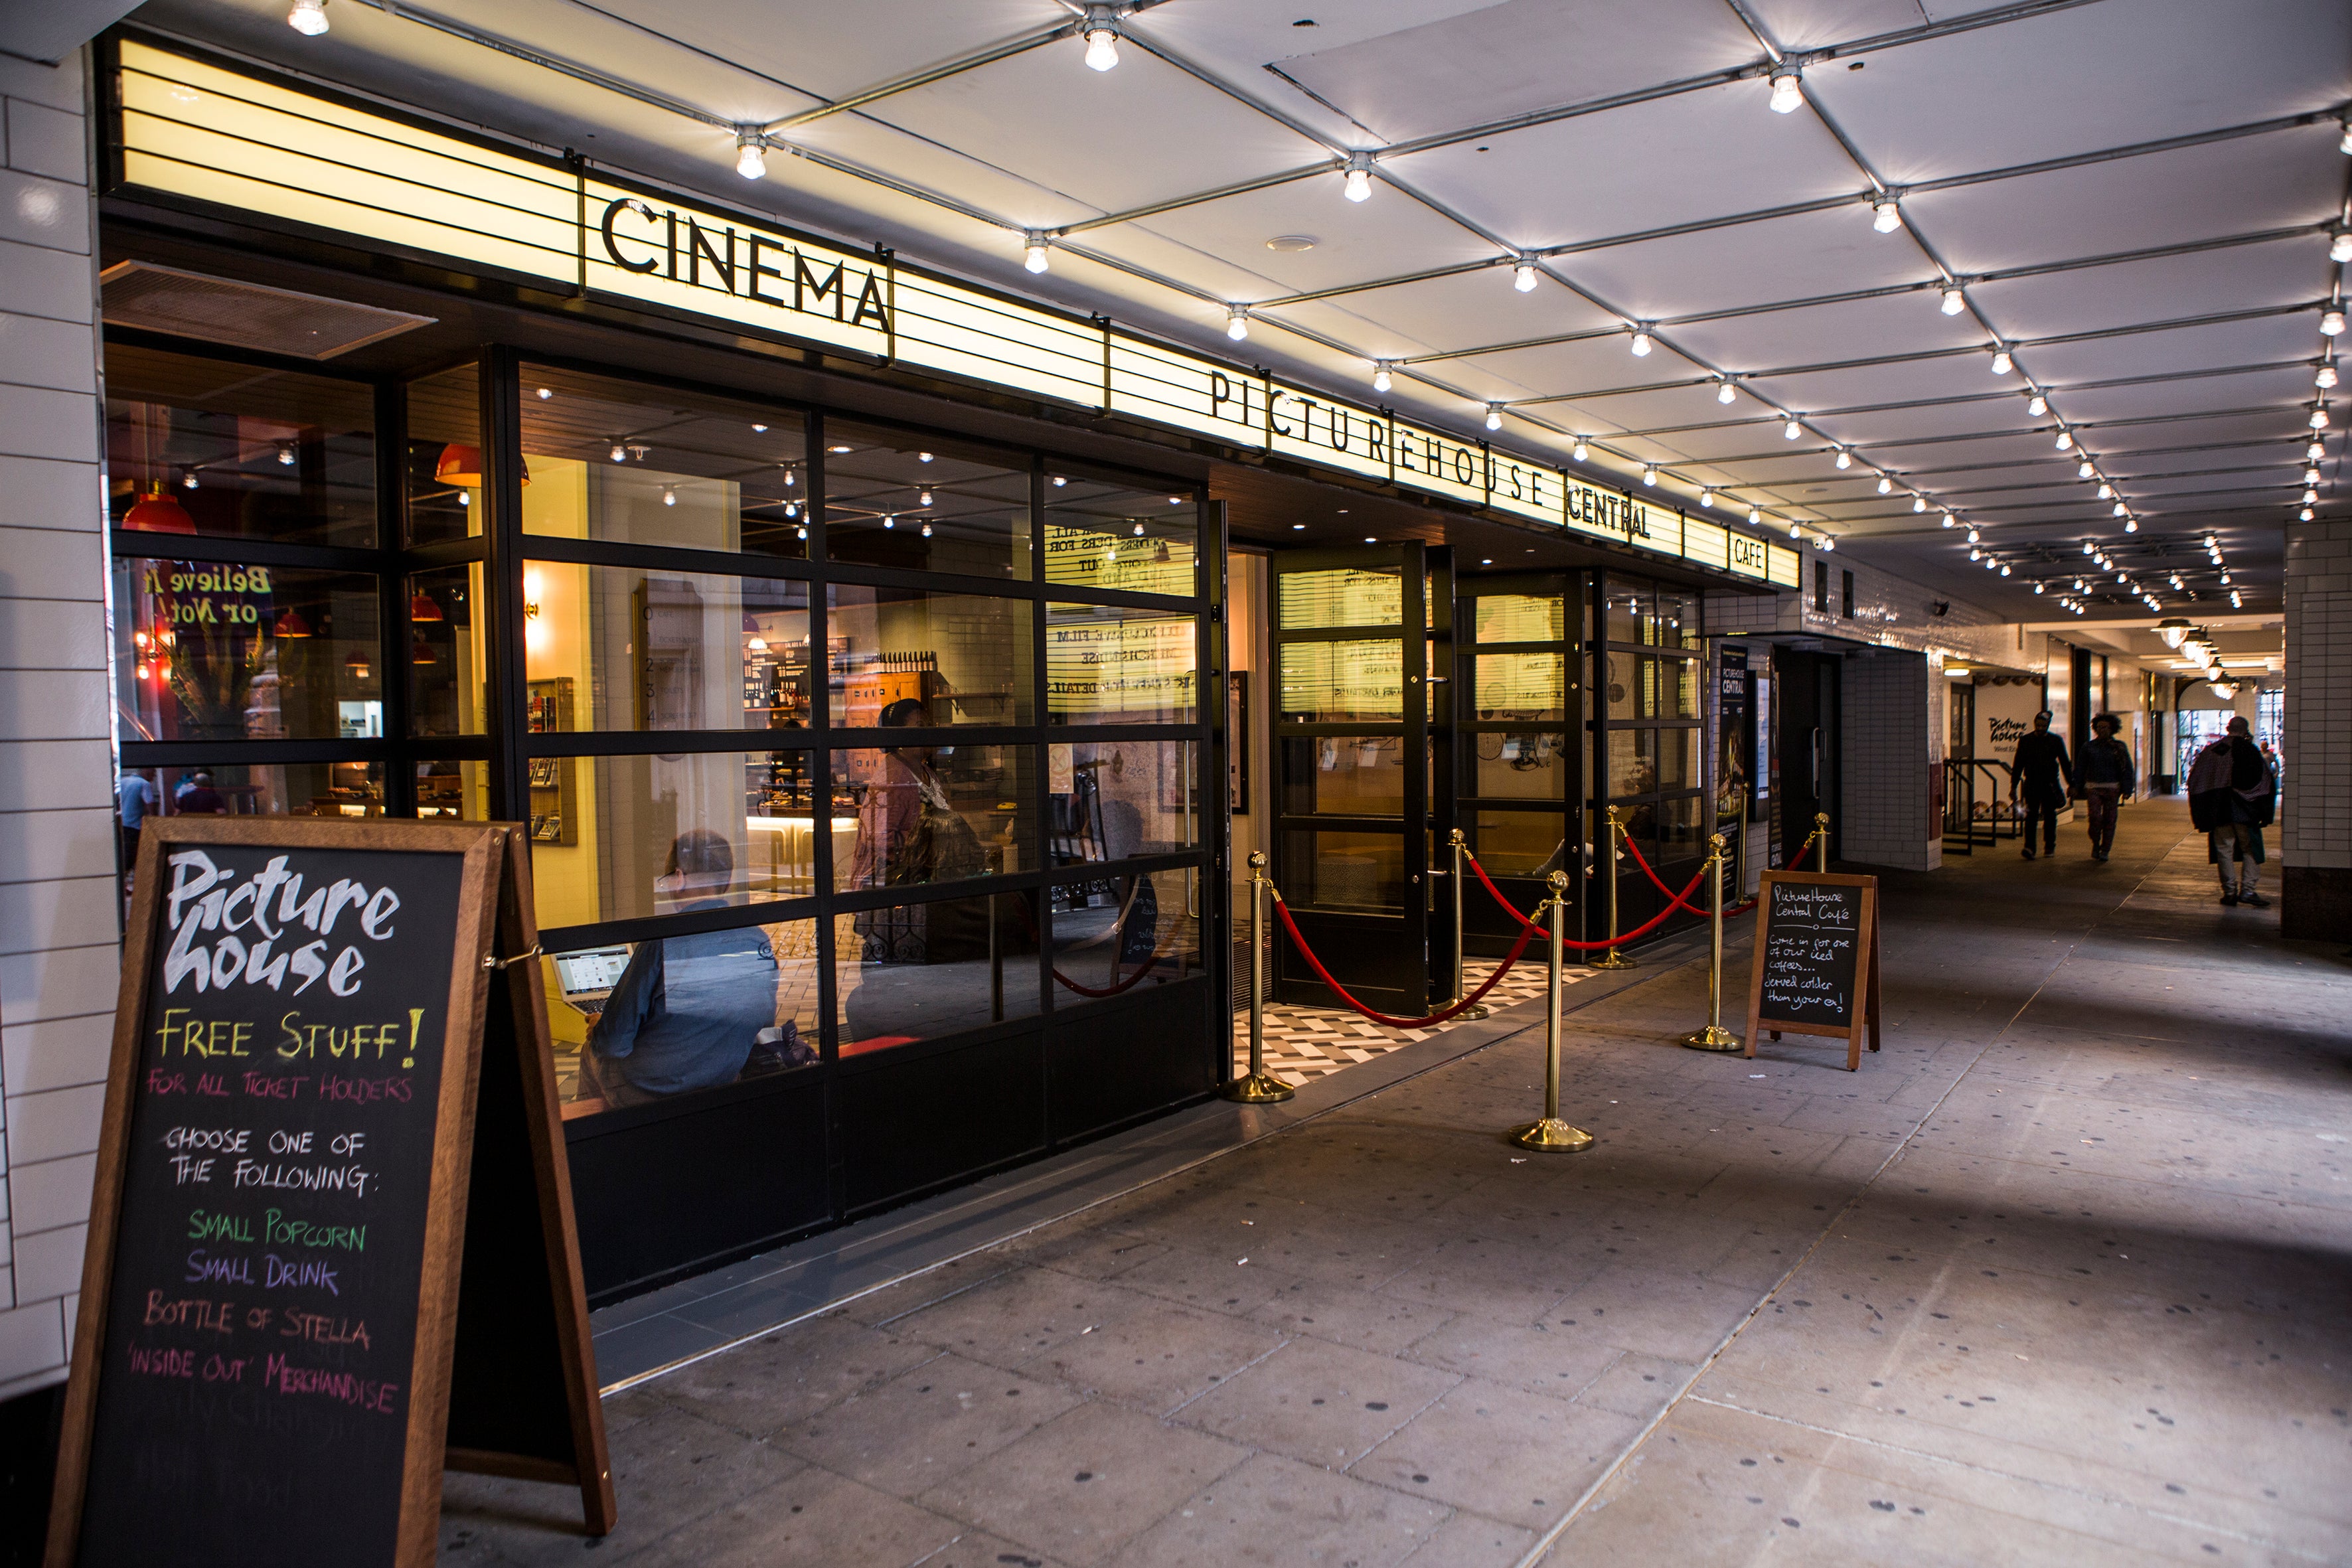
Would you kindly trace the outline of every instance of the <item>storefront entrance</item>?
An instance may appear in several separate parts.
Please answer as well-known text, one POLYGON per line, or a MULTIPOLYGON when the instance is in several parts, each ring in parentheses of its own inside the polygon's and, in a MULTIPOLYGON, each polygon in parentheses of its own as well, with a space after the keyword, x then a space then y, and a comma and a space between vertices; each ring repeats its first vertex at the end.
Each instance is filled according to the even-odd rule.
POLYGON ((1794 866, 1814 829, 1817 814, 1829 816, 1832 859, 1838 855, 1841 807, 1840 759, 1842 755, 1841 660, 1837 656, 1783 647, 1775 649, 1773 659, 1777 676, 1780 865, 1794 866))

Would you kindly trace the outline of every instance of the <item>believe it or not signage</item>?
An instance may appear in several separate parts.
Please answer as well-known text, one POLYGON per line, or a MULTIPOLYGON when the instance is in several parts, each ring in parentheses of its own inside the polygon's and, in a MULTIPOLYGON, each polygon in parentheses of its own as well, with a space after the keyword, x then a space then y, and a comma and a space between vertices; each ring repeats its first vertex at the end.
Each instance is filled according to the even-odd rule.
POLYGON ((1704 529, 1692 554, 1679 512, 1565 477, 1559 469, 1211 359, 902 267, 887 253, 858 253, 793 235, 750 216, 682 200, 540 155, 509 151, 129 38, 120 45, 121 173, 124 184, 508 272, 563 289, 776 335, 1145 421, 1787 586, 1799 583, 1797 552, 1726 531, 1725 552, 1704 529))

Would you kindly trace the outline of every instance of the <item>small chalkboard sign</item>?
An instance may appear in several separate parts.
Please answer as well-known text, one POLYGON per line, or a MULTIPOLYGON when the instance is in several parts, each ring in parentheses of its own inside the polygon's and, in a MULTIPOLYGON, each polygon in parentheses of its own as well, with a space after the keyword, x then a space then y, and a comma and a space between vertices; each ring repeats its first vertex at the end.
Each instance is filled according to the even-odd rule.
POLYGON ((1870 1051, 1881 1048, 1876 879, 1863 875, 1769 871, 1763 874, 1759 890, 1746 1057, 1754 1058, 1759 1030, 1846 1037, 1849 1070, 1858 1070, 1863 1036, 1867 1031, 1870 1051))
POLYGON ((418 1568, 434 1561, 444 1464, 578 1485, 591 1531, 610 1530, 614 1510, 552 1080, 521 836, 508 826, 194 817, 152 819, 141 837, 47 1559, 49 1568, 167 1563, 198 1568, 334 1563, 418 1568), (468 1364, 499 1367, 497 1389, 469 1388, 468 1364), (494 1247, 468 1246, 469 1224, 495 1229, 494 1247))

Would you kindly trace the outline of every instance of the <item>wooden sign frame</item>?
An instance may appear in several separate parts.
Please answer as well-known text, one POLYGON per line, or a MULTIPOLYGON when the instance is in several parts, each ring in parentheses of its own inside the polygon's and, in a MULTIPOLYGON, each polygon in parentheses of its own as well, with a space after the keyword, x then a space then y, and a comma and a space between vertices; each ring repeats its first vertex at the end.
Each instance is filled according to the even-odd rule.
POLYGON ((1858 1071, 1864 1037, 1867 1034, 1869 1050, 1874 1053, 1881 1049, 1880 967, 1876 878, 1867 875, 1772 870, 1762 873, 1757 896, 1757 923, 1752 952, 1750 994, 1744 1055, 1752 1060, 1759 1029, 1769 1031, 1774 1040, 1789 1033, 1847 1039, 1847 1070, 1858 1071), (1766 1017, 1762 1011, 1765 953, 1769 925, 1772 889, 1777 884, 1860 888, 1862 894, 1855 969, 1856 994, 1847 1026, 1766 1017))
MULTIPOLYGON (((47 1568, 73 1568, 79 1563, 121 1225, 167 847, 216 845, 458 856, 462 858, 424 1234, 414 1345, 410 1358, 397 1524, 390 1560, 400 1568, 429 1568, 436 1557, 444 1466, 579 1485, 588 1531, 607 1533, 617 1517, 589 1331, 531 910, 527 844, 514 825, 178 816, 151 819, 141 837, 95 1173, 74 1347, 62 1424, 45 1562, 47 1568), (528 1199, 546 1245, 540 1251, 555 1334, 541 1349, 542 1386, 560 1390, 563 1409, 542 1413, 563 1431, 565 1455, 448 1447, 453 1362, 462 1344, 485 1338, 483 1318, 461 1314, 469 1182, 480 1148, 520 1147, 534 1177, 528 1199), (477 1119, 488 1040, 517 1047, 497 1054, 499 1077, 519 1081, 523 1127, 515 1127, 511 1098, 497 1127, 477 1119)), ((509 1231, 500 1245, 519 1253, 509 1231)))

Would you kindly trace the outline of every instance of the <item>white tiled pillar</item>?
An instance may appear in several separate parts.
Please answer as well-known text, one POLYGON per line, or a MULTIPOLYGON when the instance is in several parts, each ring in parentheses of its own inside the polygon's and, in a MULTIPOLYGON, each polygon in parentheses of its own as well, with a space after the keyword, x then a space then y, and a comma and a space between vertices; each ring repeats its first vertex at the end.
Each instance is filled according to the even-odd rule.
POLYGON ((2287 523, 2285 577, 2285 690, 2282 742, 2285 795, 2281 814, 2281 913, 2283 932, 2289 937, 2326 941, 2352 941, 2352 729, 2344 717, 2352 710, 2352 519, 2287 523))
POLYGON ((52 68, 0 56, 0 1399, 62 1378, 79 1272, 118 969, 100 465, 94 240, 84 58, 79 54, 52 68))

